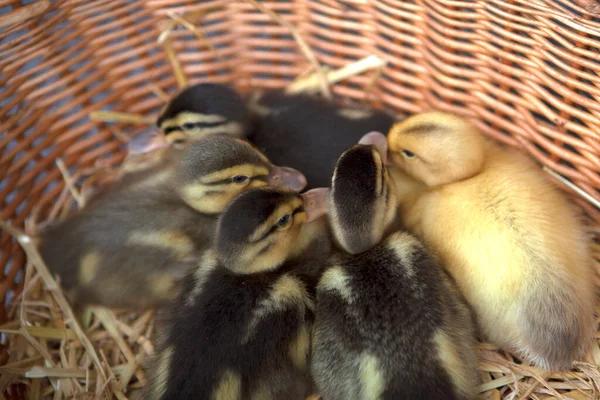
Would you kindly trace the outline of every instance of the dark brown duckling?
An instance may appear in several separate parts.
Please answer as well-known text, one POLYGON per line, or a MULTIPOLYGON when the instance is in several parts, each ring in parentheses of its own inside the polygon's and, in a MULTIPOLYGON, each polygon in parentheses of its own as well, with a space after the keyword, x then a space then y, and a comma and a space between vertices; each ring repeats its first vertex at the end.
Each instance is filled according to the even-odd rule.
MULTIPOLYGON (((402 231, 384 234, 395 218, 396 202, 393 185, 386 167, 385 138, 377 142, 383 144, 381 152, 373 145, 357 145, 344 152, 337 163, 332 181, 328 212, 333 233, 341 251, 332 257, 317 287, 317 303, 311 361, 312 375, 323 400, 370 399, 428 399, 475 399, 479 382, 474 325, 469 309, 454 284, 423 245, 413 236, 402 231)), ((363 142, 371 142, 372 137, 363 142)))
POLYGON ((157 119, 157 125, 163 132, 167 141, 171 143, 184 142, 191 138, 196 139, 212 134, 225 134, 240 138, 244 137, 250 129, 250 115, 243 100, 233 89, 226 85, 210 83, 201 83, 186 88, 172 99, 165 107, 157 119))
POLYGON ((305 94, 290 95, 280 91, 267 91, 254 94, 249 103, 254 119, 254 127, 248 139, 258 147, 264 154, 275 162, 302 171, 308 182, 307 188, 327 187, 330 183, 336 161, 341 153, 358 142, 365 133, 372 131, 387 132, 395 121, 393 117, 381 111, 365 108, 354 108, 344 107, 329 101, 305 94))
POLYGON ((247 191, 234 200, 221 218, 217 230, 214 252, 206 253, 163 322, 163 341, 159 345, 147 398, 156 400, 221 399, 271 399, 304 400, 311 392, 311 380, 309 374, 310 337, 313 303, 302 280, 296 277, 293 259, 300 249, 297 243, 302 242, 303 228, 308 219, 318 217, 320 212, 313 207, 324 202, 306 202, 299 194, 272 188, 258 188, 247 191))

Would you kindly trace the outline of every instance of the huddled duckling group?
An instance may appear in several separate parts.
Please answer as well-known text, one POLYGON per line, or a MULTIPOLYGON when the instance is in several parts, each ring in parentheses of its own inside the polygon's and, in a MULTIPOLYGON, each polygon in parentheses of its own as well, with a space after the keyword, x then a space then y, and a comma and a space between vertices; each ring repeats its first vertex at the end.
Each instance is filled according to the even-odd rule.
POLYGON ((468 121, 447 113, 426 112, 398 122, 385 112, 362 108, 349 108, 307 95, 290 95, 277 91, 255 92, 245 99, 227 86, 203 83, 184 89, 162 111, 157 122, 162 134, 145 136, 133 141, 119 181, 94 195, 83 210, 41 233, 40 252, 74 303, 133 308, 158 307, 156 352, 144 398, 160 400, 191 399, 303 399, 318 392, 322 399, 477 399, 479 379, 476 339, 480 337, 521 355, 525 361, 550 371, 563 371, 585 355, 595 332, 595 291, 591 259, 583 226, 568 200, 542 176, 532 161, 487 139, 468 121))

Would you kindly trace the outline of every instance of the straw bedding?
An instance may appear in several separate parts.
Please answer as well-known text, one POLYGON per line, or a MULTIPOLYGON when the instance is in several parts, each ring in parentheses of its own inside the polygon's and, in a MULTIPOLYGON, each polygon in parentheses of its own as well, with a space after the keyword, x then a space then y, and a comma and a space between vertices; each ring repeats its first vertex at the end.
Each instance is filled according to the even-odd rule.
MULTIPOLYGON (((2 350, 0 354, 0 392, 6 399, 71 399, 130 399, 137 398, 146 381, 144 368, 153 352, 153 311, 134 312, 97 307, 79 311, 75 315, 56 281, 37 254, 31 236, 44 224, 64 217, 78 207, 84 206, 86 197, 95 189, 119 177, 120 155, 71 172, 59 158, 56 165, 64 183, 55 194, 51 207, 30 212, 22 231, 3 224, 4 233, 15 237, 26 252, 27 259, 21 284, 11 294, 0 329, 2 336, 2 350)), ((600 344, 598 335, 588 359, 577 363, 575 370, 566 374, 548 376, 533 367, 521 364, 520 360, 488 343, 481 343, 480 369, 484 380, 481 391, 485 399, 600 399, 600 344)), ((311 49, 311 45, 290 22, 259 2, 251 0, 247 4, 235 6, 245 10, 255 6, 258 11, 252 18, 279 28, 278 34, 291 36, 298 47, 298 53, 283 57, 305 57, 307 67, 293 71, 299 79, 295 82, 274 81, 262 86, 280 87, 284 83, 294 91, 319 91, 326 96, 352 93, 355 99, 357 91, 376 106, 380 99, 370 92, 386 64, 376 56, 356 63, 348 62, 333 71, 324 69, 311 49), (335 82, 353 77, 360 85, 336 86, 335 82)), ((201 23, 208 14, 221 11, 202 8, 187 14, 176 8, 160 15, 159 29, 152 34, 165 52, 169 61, 168 76, 150 87, 153 94, 152 103, 162 105, 170 96, 160 87, 184 86, 190 82, 189 73, 182 68, 180 60, 192 56, 172 46, 172 38, 185 33, 197 40, 201 54, 204 50, 224 54, 229 48, 215 48, 215 40, 207 40, 205 33, 212 31, 201 23)), ((120 113, 96 111, 89 115, 90 120, 109 124, 113 135, 120 141, 125 142, 154 123, 154 115, 135 112, 145 108, 141 102, 120 113)), ((50 5, 40 1, 36 7, 29 7, 24 11, 32 15, 41 13, 50 5)), ((600 245, 592 242, 596 265, 600 267, 600 245)), ((590 233, 597 236, 600 229, 590 217, 590 233)), ((229 81, 216 74, 208 78, 214 81, 229 81)), ((569 191, 578 201, 582 201, 582 195, 569 191)), ((585 210, 593 210, 586 201, 585 210)), ((566 185, 564 179, 553 175, 566 185)), ((23 20, 17 15, 15 21, 23 20)))

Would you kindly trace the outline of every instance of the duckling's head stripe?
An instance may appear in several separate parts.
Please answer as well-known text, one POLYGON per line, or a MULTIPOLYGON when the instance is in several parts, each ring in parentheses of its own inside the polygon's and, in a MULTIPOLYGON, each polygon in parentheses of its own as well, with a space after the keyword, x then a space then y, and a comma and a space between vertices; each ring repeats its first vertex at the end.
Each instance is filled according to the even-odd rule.
MULTIPOLYGON (((239 95, 231 88, 225 85, 209 83, 201 83, 187 88, 177 95, 165 108, 157 120, 157 125, 162 128, 165 121, 175 118, 179 114, 183 112, 206 115, 207 116, 216 115, 223 116, 226 120, 239 122, 244 121, 247 117, 247 112, 245 104, 239 95)), ((201 122, 216 122, 207 120, 201 122)))
POLYGON ((282 204, 287 202, 298 195, 270 188, 268 190, 264 189, 252 189, 238 196, 226 211, 220 220, 217 238, 217 247, 220 254, 227 253, 232 248, 238 245, 243 244, 248 242, 255 232, 282 204))
POLYGON ((173 132, 200 129, 215 128, 223 125, 226 120, 224 117, 216 115, 190 114, 185 113, 183 119, 182 114, 173 119, 165 121, 162 128, 165 135, 169 135, 173 132), (205 118, 211 120, 210 122, 204 121, 202 117, 212 117, 210 118, 205 118))
POLYGON ((409 127, 402 132, 405 134, 429 134, 433 133, 438 132, 443 129, 443 126, 440 126, 440 124, 432 123, 422 123, 424 124, 414 125, 409 127))
POLYGON ((265 169, 267 173, 271 170, 272 166, 264 155, 245 141, 225 136, 214 135, 193 142, 183 150, 177 172, 178 178, 181 182, 186 182, 198 180, 203 177, 241 165, 252 165, 265 169))

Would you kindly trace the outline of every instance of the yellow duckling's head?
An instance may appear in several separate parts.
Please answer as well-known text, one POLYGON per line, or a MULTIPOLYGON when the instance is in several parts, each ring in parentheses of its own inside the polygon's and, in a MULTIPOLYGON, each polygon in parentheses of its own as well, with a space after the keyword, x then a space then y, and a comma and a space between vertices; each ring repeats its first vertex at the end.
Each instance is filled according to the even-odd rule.
POLYGON ((399 168, 406 174, 430 187, 442 185, 470 178, 480 172, 484 161, 484 138, 476 127, 467 121, 451 113, 439 112, 425 112, 411 117, 393 125, 388 135, 389 155, 390 161, 393 166, 399 168))

